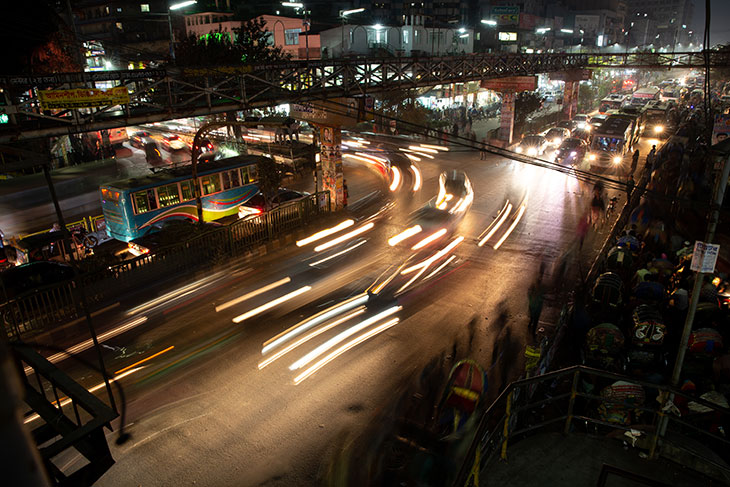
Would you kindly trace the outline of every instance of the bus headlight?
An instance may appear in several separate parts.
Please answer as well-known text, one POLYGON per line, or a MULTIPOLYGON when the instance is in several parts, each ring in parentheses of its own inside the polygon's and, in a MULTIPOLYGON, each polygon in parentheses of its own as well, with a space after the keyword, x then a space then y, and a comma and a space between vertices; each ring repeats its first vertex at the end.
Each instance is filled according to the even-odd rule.
POLYGON ((591 161, 595 161, 597 158, 596 154, 590 154, 589 156, 589 160, 591 161))
POLYGON ((530 156, 536 156, 538 152, 536 148, 534 147, 530 147, 528 150, 527 154, 530 156))
POLYGON ((620 156, 614 156, 613 159, 612 158, 614 164, 620 164, 622 161, 622 157, 620 156))
POLYGON ((553 140, 553 144, 556 145, 560 145, 562 141, 562 139, 560 138, 554 138, 553 140))
POLYGON ((577 156, 577 152, 576 151, 572 151, 571 153, 570 151, 570 155, 571 157, 575 157, 577 156))
POLYGON ((658 125, 654 127, 654 133, 659 134, 663 132, 664 130, 664 126, 660 125, 658 125))
POLYGON ((523 148, 520 146, 519 145, 516 149, 517 154, 518 153, 522 153, 523 152, 523 148))

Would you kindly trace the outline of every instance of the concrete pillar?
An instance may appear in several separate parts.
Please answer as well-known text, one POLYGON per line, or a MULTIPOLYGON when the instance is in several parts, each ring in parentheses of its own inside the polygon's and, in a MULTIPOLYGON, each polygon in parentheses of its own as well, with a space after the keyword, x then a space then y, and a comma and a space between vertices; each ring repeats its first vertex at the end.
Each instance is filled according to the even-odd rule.
POLYGON ((506 146, 512 143, 514 127, 515 96, 515 92, 504 92, 502 95, 502 102, 500 126, 498 139, 499 138, 506 146))
POLYGON ((565 81, 563 105, 563 115, 569 120, 573 118, 577 113, 578 93, 579 81, 565 81))
POLYGON ((320 159, 322 174, 322 191, 329 191, 332 210, 337 210, 342 209, 344 205, 344 195, 343 186, 344 176, 342 163, 341 140, 341 130, 339 126, 320 125, 320 159))

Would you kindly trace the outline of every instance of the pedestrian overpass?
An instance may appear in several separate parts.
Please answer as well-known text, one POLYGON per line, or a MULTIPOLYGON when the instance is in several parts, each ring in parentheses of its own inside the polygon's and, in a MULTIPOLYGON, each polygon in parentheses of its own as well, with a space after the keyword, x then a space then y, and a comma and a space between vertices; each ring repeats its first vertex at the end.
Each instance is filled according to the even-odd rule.
POLYGON ((730 65, 730 53, 711 51, 707 53, 608 53, 478 54, 440 57, 362 58, 283 62, 268 64, 192 68, 170 67, 160 69, 62 73, 43 76, 0 76, 0 86, 4 91, 6 105, 0 108, 7 116, 8 122, 0 125, 0 143, 43 137, 54 136, 240 110, 276 104, 359 96, 397 89, 407 89, 506 77, 602 68, 627 69, 655 69, 720 67, 730 65), (91 88, 122 87, 120 96, 106 103, 82 101, 91 88), (48 97, 56 97, 56 105, 39 103, 39 93, 48 94, 47 90, 78 90, 74 92, 49 93, 48 97))

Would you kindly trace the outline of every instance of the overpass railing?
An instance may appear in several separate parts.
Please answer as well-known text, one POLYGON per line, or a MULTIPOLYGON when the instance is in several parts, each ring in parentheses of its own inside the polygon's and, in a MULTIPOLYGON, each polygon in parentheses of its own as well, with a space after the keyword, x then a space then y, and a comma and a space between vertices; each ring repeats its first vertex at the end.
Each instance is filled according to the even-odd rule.
POLYGON ((670 448, 693 460, 693 468, 703 468, 703 473, 730 479, 730 467, 727 463, 730 443, 723 431, 730 420, 730 410, 667 385, 659 385, 584 366, 574 366, 511 383, 483 414, 453 485, 455 487, 478 487, 481 474, 487 470, 490 461, 507 459, 510 445, 540 431, 560 431, 567 435, 581 428, 587 432, 607 435, 611 432, 622 431, 643 435, 648 440, 644 445, 652 458, 670 448), (695 405, 685 417, 672 413, 676 408, 670 399, 670 394, 674 394, 675 402, 684 401, 695 405), (718 455, 703 455, 681 439, 691 437, 718 455), (669 419, 666 431, 659 431, 658 424, 663 416, 669 419), (609 395, 603 387, 618 383, 618 387, 609 395), (654 401, 648 391, 657 392, 658 400, 654 401))
MULTIPOLYGON (((704 67, 705 60, 702 52, 688 53, 596 53, 478 54, 436 57, 412 57, 291 61, 268 64, 193 68, 173 67, 163 69, 62 73, 44 76, 9 75, 0 77, 0 82, 7 104, 0 109, 9 116, 9 123, 0 126, 0 143, 36 137, 52 136, 238 110, 274 104, 354 96, 388 90, 423 87, 512 76, 595 68, 630 68, 655 69, 704 67), (63 108, 49 109, 40 105, 38 93, 45 90, 84 89, 96 88, 100 82, 126 88, 128 100, 117 104, 73 109, 76 100, 69 99, 63 108)), ((709 53, 710 66, 727 66, 730 62, 730 53, 713 51, 709 53)))

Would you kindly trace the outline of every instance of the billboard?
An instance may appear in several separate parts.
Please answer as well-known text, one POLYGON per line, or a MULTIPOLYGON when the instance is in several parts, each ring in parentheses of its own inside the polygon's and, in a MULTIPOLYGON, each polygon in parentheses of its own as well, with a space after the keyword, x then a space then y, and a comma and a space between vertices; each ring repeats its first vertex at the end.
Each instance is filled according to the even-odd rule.
POLYGON ((490 12, 491 18, 496 21, 498 25, 517 25, 519 22, 519 6, 493 6, 490 12))
POLYGON ((715 115, 712 138, 712 143, 713 145, 723 141, 730 137, 730 115, 715 115))
POLYGON ((537 88, 537 76, 519 76, 515 77, 512 77, 488 80, 483 80, 481 83, 482 88, 495 91, 504 92, 510 92, 533 91, 537 88))
POLYGON ((98 107, 120 105, 129 103, 129 94, 126 87, 121 86, 105 90, 84 88, 76 89, 40 90, 38 93, 42 110, 98 107))

